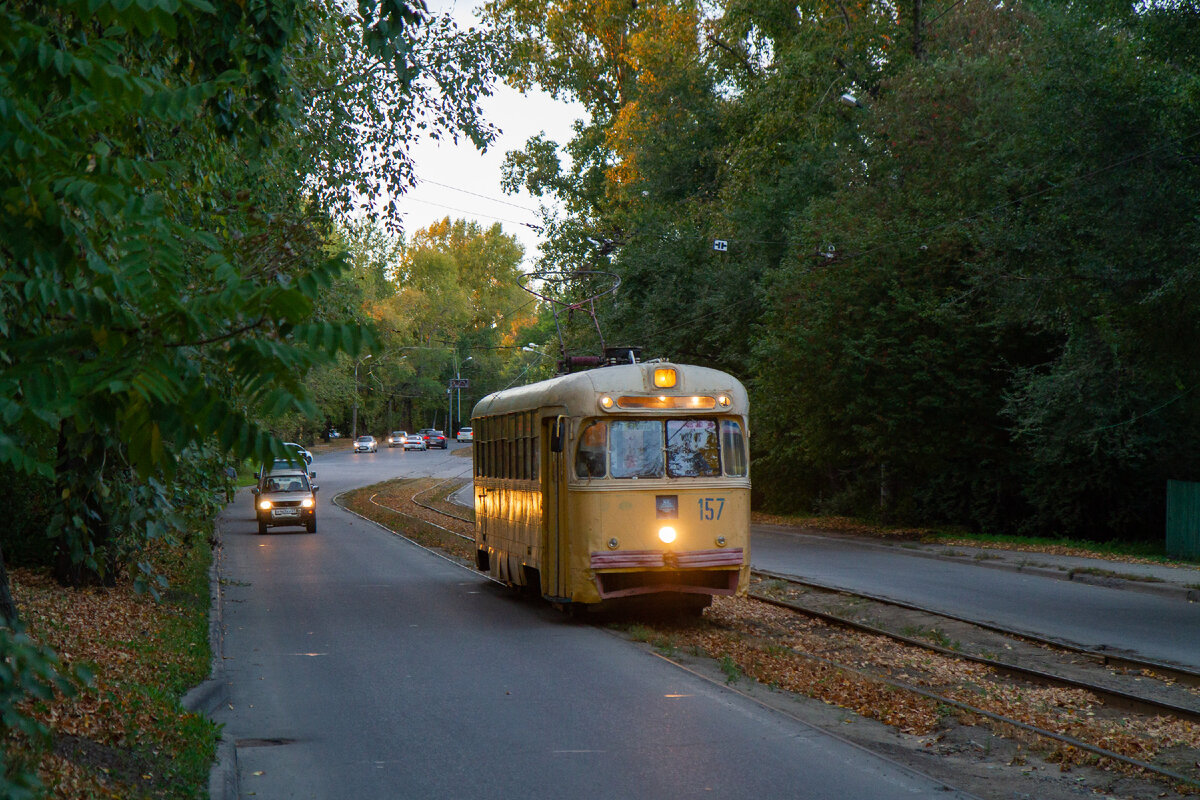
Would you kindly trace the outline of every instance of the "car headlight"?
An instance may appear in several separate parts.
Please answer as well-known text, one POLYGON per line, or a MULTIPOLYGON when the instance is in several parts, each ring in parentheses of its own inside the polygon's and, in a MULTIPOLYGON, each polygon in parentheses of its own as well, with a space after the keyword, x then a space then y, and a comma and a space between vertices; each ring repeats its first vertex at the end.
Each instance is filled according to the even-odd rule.
POLYGON ((315 500, 310 497, 301 500, 301 506, 304 508, 312 508, 315 504, 315 500))
POLYGON ((258 504, 260 509, 265 511, 269 510, 273 507, 271 501, 266 499, 262 499, 258 504))

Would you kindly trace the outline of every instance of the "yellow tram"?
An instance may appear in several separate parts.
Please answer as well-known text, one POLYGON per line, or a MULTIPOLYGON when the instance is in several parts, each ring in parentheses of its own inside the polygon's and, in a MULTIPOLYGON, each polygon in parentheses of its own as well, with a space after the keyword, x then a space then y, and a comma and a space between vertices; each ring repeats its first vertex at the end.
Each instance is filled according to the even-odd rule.
POLYGON ((707 606, 714 595, 744 594, 749 576, 750 479, 748 457, 748 401, 745 389, 733 376, 708 368, 655 361, 605 366, 491 394, 477 403, 472 414, 477 566, 499 580, 537 592, 555 604, 595 604, 644 594, 697 609, 707 606))

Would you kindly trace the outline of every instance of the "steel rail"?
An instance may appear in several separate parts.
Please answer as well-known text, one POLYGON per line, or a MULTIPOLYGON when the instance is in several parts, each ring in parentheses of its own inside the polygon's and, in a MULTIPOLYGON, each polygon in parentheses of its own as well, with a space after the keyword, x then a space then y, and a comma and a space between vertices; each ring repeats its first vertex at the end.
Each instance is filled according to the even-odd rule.
POLYGON ((1131 669, 1148 670, 1161 674, 1186 685, 1200 688, 1200 672, 1184 667, 1151 660, 1119 655, 1091 649, 1035 634, 998 625, 864 592, 823 584, 798 577, 755 568, 751 573, 773 580, 780 580, 806 587, 862 598, 959 622, 1090 658, 1104 665, 1131 669))
MULTIPOLYGON (((1039 736, 1055 740, 1091 754, 1110 759, 1162 776, 1176 782, 1200 787, 1200 780, 1158 766, 1148 762, 1121 754, 1086 742, 1077 738, 1046 729, 962 702, 904 682, 863 672, 853 667, 813 654, 787 648, 791 652, 800 657, 826 665, 869 681, 918 695, 942 704, 948 705, 1039 736)), ((667 656, 659 656, 670 661, 667 656)))
MULTIPOLYGON (((864 672, 832 660, 788 648, 792 653, 856 675, 866 680, 880 683, 948 705, 1036 735, 1063 743, 1094 755, 1123 763, 1184 784, 1200 787, 1200 780, 1088 743, 1079 739, 1042 728, 949 698, 923 688, 864 672)), ((887 637, 929 650, 988 666, 1035 680, 1080 688, 1133 705, 1141 705, 1196 721, 1200 720, 1198 712, 1071 679, 955 651, 821 612, 751 593, 754 599, 827 620, 833 623, 887 637)), ((924 609, 834 587, 825 586, 755 569, 754 573, 770 578, 896 605, 975 625, 979 623, 924 609)), ((472 538, 377 502, 373 494, 369 501, 376 506, 468 540, 472 538)), ((417 494, 425 494, 455 478, 451 478, 428 489, 413 494, 412 502, 428 510, 464 522, 469 521, 415 500, 417 494)), ((1032 637, 995 626, 981 625, 983 627, 1027 639, 1032 637)), ((667 657, 660 656, 683 670, 699 674, 667 657)), ((1066 650, 1090 653, 1086 649, 1066 646, 1066 650)), ((1062 648, 1062 643, 1046 640, 1046 644, 1062 648)))
MULTIPOLYGON (((368 498, 369 502, 377 507, 391 512, 397 514, 406 518, 437 529, 471 542, 475 541, 474 536, 468 536, 458 532, 412 515, 390 506, 376 502, 375 498, 378 493, 374 493, 368 498)), ((459 518, 442 511, 430 508, 429 510, 457 519, 459 518)))
POLYGON ((1049 686, 1064 686, 1088 691, 1102 699, 1108 704, 1128 710, 1154 714, 1165 714, 1200 723, 1200 710, 1166 702, 1037 669, 963 652, 814 609, 752 592, 748 595, 754 599, 820 619, 842 627, 887 638, 949 657, 990 667, 1000 672, 1049 686))
POLYGON ((468 519, 438 508, 432 506, 418 499, 419 496, 431 493, 435 490, 443 486, 448 482, 461 480, 462 476, 461 475, 448 478, 433 486, 419 491, 413 494, 411 501, 415 504, 430 511, 449 517, 468 524, 474 524, 474 519, 468 519))

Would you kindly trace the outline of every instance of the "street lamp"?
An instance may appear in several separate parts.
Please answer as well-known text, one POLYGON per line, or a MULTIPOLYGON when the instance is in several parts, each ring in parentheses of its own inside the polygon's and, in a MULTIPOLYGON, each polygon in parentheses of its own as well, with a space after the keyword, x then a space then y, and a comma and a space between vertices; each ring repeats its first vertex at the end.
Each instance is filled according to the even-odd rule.
POLYGON ((352 415, 352 440, 357 440, 358 391, 358 370, 360 365, 368 359, 372 358, 372 354, 368 354, 357 361, 355 365, 354 378, 354 399, 352 415))

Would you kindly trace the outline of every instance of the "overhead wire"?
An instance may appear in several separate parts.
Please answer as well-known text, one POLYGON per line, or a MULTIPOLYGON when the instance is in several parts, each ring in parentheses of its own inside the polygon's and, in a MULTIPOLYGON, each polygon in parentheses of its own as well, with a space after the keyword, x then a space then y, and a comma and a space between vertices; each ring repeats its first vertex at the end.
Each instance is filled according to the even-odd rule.
POLYGON ((537 209, 533 209, 526 206, 502 199, 464 189, 429 179, 417 176, 415 180, 419 183, 425 183, 476 197, 500 204, 506 205, 536 214, 541 212, 537 209))
MULTIPOLYGON (((471 211, 444 204, 426 200, 418 201, 424 205, 433 206, 463 214, 490 219, 497 221, 525 227, 529 228, 539 233, 543 231, 543 226, 532 223, 505 218, 494 215, 471 211)), ((400 212, 402 216, 409 216, 415 214, 415 211, 400 212)))

